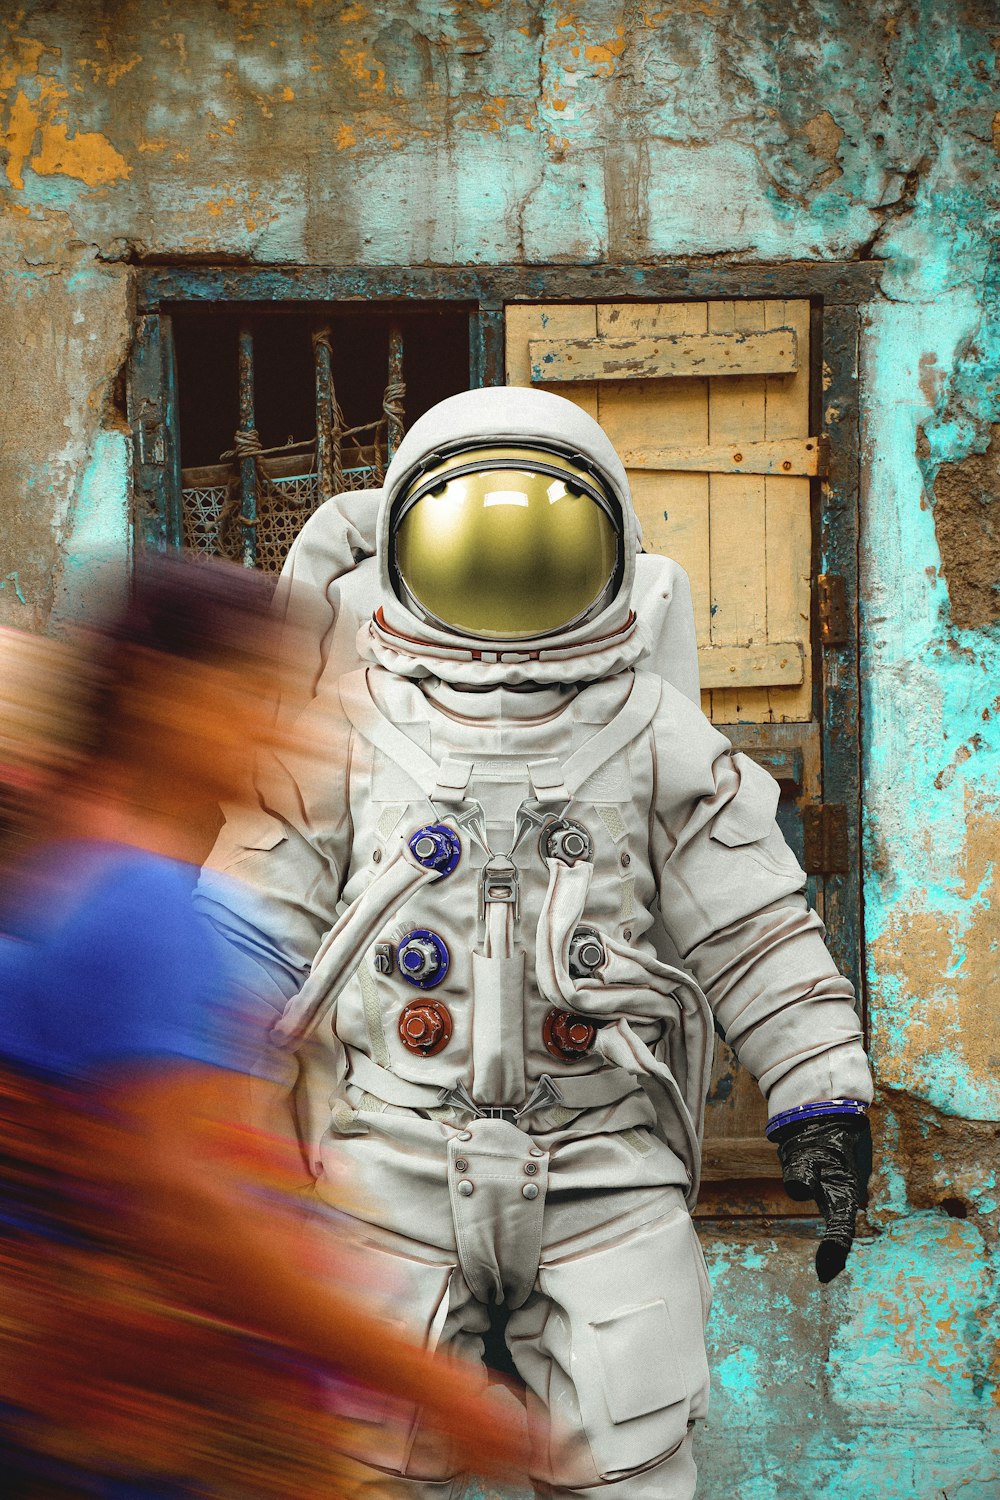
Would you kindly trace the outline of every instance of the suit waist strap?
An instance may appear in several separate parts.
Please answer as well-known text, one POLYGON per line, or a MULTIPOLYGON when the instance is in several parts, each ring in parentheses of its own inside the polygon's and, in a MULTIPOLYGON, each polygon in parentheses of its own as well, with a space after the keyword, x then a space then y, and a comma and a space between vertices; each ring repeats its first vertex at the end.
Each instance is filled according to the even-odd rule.
POLYGON ((519 1106, 482 1103, 473 1099, 463 1084, 437 1085, 412 1082, 380 1066, 360 1051, 348 1048, 349 1070, 346 1081, 388 1104, 401 1108, 434 1109, 449 1106, 467 1110, 470 1115, 500 1114, 516 1119, 540 1108, 560 1105, 573 1109, 597 1108, 613 1104, 642 1087, 637 1078, 623 1068, 609 1067, 588 1074, 557 1077, 543 1075, 525 1103, 519 1106))

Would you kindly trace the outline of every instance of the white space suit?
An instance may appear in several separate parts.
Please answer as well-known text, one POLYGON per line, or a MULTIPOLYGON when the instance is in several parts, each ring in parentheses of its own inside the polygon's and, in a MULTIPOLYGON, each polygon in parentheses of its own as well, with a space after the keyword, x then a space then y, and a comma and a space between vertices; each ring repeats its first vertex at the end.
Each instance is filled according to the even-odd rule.
MULTIPOLYGON (((202 900, 238 951, 247 989, 274 1014, 273 1038, 286 1059, 303 1149, 322 1199, 328 1174, 357 1174, 367 1255, 397 1293, 393 1313, 428 1343, 477 1358, 493 1300, 508 1306, 507 1344, 532 1400, 555 1416, 550 1495, 684 1500, 695 1493, 690 1428, 706 1412, 708 1279, 688 1212, 698 1188, 699 1140, 712 1046, 712 1012, 767 1096, 772 1116, 818 1101, 872 1097, 850 987, 830 961, 798 867, 774 822, 778 786, 711 726, 697 708, 690 608, 683 573, 663 560, 637 559, 636 524, 624 470, 602 430, 573 403, 536 391, 491 388, 451 398, 417 421, 390 465, 378 515, 374 562, 358 499, 324 507, 305 530, 290 561, 286 607, 311 658, 309 700, 297 708, 302 749, 260 769, 260 812, 232 818, 211 863, 247 883, 237 891, 205 874, 202 900)), ((415 1423, 385 1445, 378 1459, 413 1495, 460 1495, 448 1458, 415 1423)))

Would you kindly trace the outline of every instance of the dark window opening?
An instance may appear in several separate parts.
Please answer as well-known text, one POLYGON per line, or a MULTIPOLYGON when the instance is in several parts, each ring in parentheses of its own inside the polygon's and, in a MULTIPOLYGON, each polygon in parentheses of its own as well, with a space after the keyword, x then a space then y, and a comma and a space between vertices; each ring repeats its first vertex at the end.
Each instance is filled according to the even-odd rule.
POLYGON ((378 486, 400 437, 416 418, 446 396, 469 388, 469 309, 453 304, 428 308, 321 306, 288 311, 251 304, 243 307, 173 308, 184 546, 209 554, 229 556, 277 573, 303 522, 330 493, 378 486))

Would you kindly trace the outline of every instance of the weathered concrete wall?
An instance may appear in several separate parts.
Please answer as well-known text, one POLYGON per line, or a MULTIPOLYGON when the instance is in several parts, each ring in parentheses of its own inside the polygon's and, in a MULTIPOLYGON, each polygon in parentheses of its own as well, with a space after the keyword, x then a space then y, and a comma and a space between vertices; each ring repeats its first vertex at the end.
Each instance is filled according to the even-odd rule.
POLYGON ((650 6, 631 0, 384 0, 379 3, 130 0, 102 5, 27 3, 0 30, 0 143, 5 147, 0 380, 0 619, 37 625, 76 609, 94 574, 81 561, 97 547, 126 556, 129 459, 118 379, 129 336, 130 263, 145 257, 372 263, 882 257, 884 294, 865 311, 862 376, 866 476, 863 515, 865 918, 871 1038, 882 1094, 879 1128, 883 1157, 868 1239, 839 1283, 823 1292, 810 1280, 811 1230, 709 1234, 715 1285, 716 1408, 701 1444, 707 1494, 773 1500, 819 1495, 984 1500, 1000 1493, 994 1357, 1000 1043, 996 1002, 1000 920, 993 861, 1000 831, 1000 485, 1000 306, 997 270, 1000 21, 993 1, 681 0, 650 6))

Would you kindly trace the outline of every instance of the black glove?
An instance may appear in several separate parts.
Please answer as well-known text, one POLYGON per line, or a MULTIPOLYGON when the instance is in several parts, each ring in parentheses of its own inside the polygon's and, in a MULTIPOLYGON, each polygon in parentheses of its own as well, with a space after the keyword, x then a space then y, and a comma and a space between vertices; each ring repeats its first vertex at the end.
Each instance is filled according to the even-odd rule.
POLYGON ((785 1188, 791 1198, 800 1202, 814 1198, 827 1224, 816 1255, 816 1272, 821 1283, 828 1283, 844 1268, 854 1237, 857 1210, 867 1204, 867 1189, 872 1167, 872 1141, 870 1125, 866 1116, 831 1115, 814 1117, 784 1125, 770 1135, 777 1146, 785 1188))

